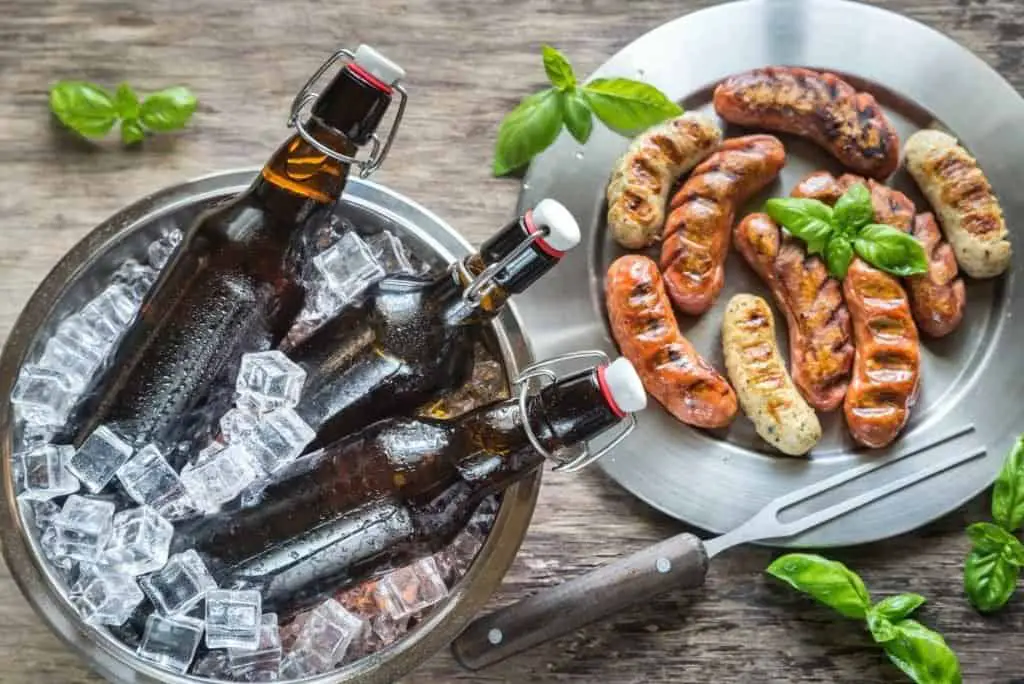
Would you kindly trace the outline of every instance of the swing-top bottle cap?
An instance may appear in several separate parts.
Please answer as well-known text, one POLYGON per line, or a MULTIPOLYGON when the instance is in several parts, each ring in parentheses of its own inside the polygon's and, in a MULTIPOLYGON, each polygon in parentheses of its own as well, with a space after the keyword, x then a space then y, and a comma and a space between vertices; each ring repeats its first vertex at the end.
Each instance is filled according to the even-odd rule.
POLYGON ((393 86, 405 78, 405 71, 398 65, 370 46, 363 44, 358 47, 354 53, 353 63, 388 86, 393 86))
POLYGON ((647 403, 647 395, 640 378, 632 363, 624 357, 620 357, 608 365, 599 367, 597 373, 602 393, 612 409, 618 415, 623 416, 643 410, 647 403))
POLYGON ((559 256, 575 247, 581 240, 581 234, 577 221, 565 206, 554 199, 546 198, 537 203, 529 215, 529 220, 532 224, 531 228, 538 230, 547 228, 548 234, 535 244, 546 246, 555 252, 554 256, 559 256))

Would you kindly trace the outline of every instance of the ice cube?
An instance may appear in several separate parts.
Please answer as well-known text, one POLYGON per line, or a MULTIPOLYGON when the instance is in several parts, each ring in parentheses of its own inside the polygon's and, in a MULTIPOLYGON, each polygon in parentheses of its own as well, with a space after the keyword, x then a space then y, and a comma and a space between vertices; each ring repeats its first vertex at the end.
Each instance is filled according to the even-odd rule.
POLYGON ((21 497, 20 502, 25 517, 30 517, 37 529, 41 531, 51 527, 59 514, 61 509, 55 502, 48 500, 42 500, 28 499, 21 497))
POLYGON ((384 269, 387 275, 402 274, 412 275, 417 272, 410 260, 406 249, 401 240, 389 231, 385 230, 366 238, 367 244, 384 269))
POLYGON ((304 623, 290 654, 291 666, 304 674, 322 673, 326 671, 342 660, 351 642, 365 629, 366 623, 362 618, 349 612, 336 601, 331 598, 313 610, 304 623))
POLYGON ((192 465, 194 467, 210 461, 218 454, 225 450, 226 444, 216 440, 210 442, 207 446, 200 450, 196 456, 192 465))
POLYGON ((90 381, 103 360, 103 356, 96 347, 90 345, 87 341, 58 334, 48 339, 43 356, 39 359, 38 366, 61 373, 65 376, 69 387, 76 391, 83 389, 90 381))
POLYGON ((472 531, 462 530, 449 545, 437 553, 433 557, 438 568, 447 585, 451 587, 466 573, 475 557, 481 547, 481 541, 472 531))
POLYGON ((317 434, 292 408, 282 407, 264 415, 253 432, 244 439, 244 448, 267 473, 272 473, 286 466, 297 458, 317 434))
POLYGON ((271 674, 275 679, 280 669, 282 653, 282 646, 276 613, 264 613, 260 620, 258 644, 255 649, 229 648, 227 652, 229 668, 235 678, 243 678, 249 681, 272 681, 271 674))
POLYGON ((134 300, 141 302, 155 281, 157 274, 157 270, 134 259, 128 259, 121 265, 113 275, 112 282, 125 285, 134 300))
POLYGON ((22 421, 17 422, 18 430, 18 438, 14 442, 21 449, 27 449, 51 442, 61 427, 56 425, 46 425, 22 421))
POLYGON ((59 540, 59 533, 55 526, 43 530, 39 538, 39 543, 43 554, 59 572, 64 579, 68 580, 78 564, 78 561, 65 555, 64 549, 59 540))
POLYGON ((134 318, 141 302, 126 285, 118 283, 110 285, 82 309, 81 315, 91 326, 93 332, 102 339, 109 341, 116 339, 134 318))
POLYGON ((88 623, 117 626, 126 622, 145 597, 133 577, 102 569, 97 574, 89 574, 85 581, 76 586, 73 602, 81 615, 88 623))
POLYGON ((10 401, 16 407, 19 417, 29 423, 51 426, 63 424, 77 396, 66 374, 39 366, 30 364, 23 367, 11 395, 10 401))
POLYGON ((70 460, 68 467, 89 490, 94 493, 100 492, 132 455, 133 448, 106 426, 101 426, 93 431, 70 460))
POLYGON ((203 677, 208 679, 219 680, 227 679, 230 672, 230 666, 228 660, 228 654, 224 651, 208 651, 196 659, 190 673, 196 677, 203 677))
POLYGON ((208 648, 227 648, 254 649, 258 647, 260 639, 262 601, 260 592, 255 590, 229 590, 215 589, 208 592, 206 596, 206 644, 208 648))
POLYGON ((298 402, 306 376, 306 371, 278 350, 245 354, 242 358, 236 382, 236 390, 239 406, 249 409, 254 413, 263 413, 283 406, 294 407, 298 402))
POLYGON ((117 476, 125 492, 140 504, 153 507, 162 515, 172 520, 186 515, 195 507, 178 475, 155 445, 151 444, 144 447, 117 471, 117 476))
POLYGON ((56 544, 58 554, 78 560, 92 562, 98 560, 111 534, 115 505, 111 502, 71 494, 65 502, 60 513, 54 521, 54 526, 57 532, 56 544))
POLYGON ((203 463, 186 466, 181 472, 181 480, 191 498, 199 508, 207 512, 212 512, 238 495, 257 479, 258 473, 250 454, 241 445, 230 445, 203 463))
POLYGON ((440 601, 448 595, 447 587, 433 557, 426 557, 408 566, 391 572, 379 581, 377 587, 377 598, 383 612, 394 619, 411 616, 440 601))
POLYGON ((137 650, 137 654, 142 658, 173 672, 185 673, 193 659, 203 634, 203 625, 201 621, 185 617, 168 618, 154 613, 148 617, 142 641, 137 650))
POLYGON ((168 560, 169 548, 174 532, 173 526, 152 508, 145 506, 123 511, 114 516, 112 533, 103 555, 103 560, 118 572, 135 576, 159 570, 168 560))
POLYGON ((159 270, 163 268, 176 249, 182 238, 182 232, 176 228, 165 230, 160 238, 150 243, 147 250, 149 263, 152 267, 159 270))
POLYGON ((375 258, 367 244, 354 232, 347 232, 332 246, 314 258, 314 265, 323 281, 326 290, 330 292, 339 305, 344 305, 362 295, 365 290, 385 275, 385 269, 375 258))
POLYGON ((139 581, 141 588, 162 613, 171 614, 186 612, 198 604, 205 596, 208 591, 216 588, 216 583, 200 556, 193 549, 188 551, 172 556, 161 570, 143 577, 139 581))
POLYGON ((79 491, 79 481, 67 468, 74 451, 73 447, 44 444, 16 455, 15 458, 20 461, 21 467, 22 482, 24 489, 19 496, 26 499, 45 500, 79 491))
POLYGON ((259 420, 257 416, 245 409, 236 407, 225 413, 221 418, 219 422, 222 438, 229 443, 235 443, 239 442, 254 430, 259 420))

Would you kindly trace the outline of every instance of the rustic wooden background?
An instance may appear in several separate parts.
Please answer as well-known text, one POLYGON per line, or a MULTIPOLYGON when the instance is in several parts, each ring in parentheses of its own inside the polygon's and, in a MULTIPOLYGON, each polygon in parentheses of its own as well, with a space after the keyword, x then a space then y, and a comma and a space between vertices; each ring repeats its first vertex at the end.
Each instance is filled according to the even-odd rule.
MULTIPOLYGON (((509 217, 516 203, 517 182, 490 178, 491 150, 498 121, 522 96, 543 85, 538 50, 547 41, 563 49, 584 75, 637 36, 667 20, 712 3, 698 0, 379 0, 368 2, 205 0, 0 0, 0 335, 5 335, 27 298, 50 267, 95 224, 125 204, 163 186, 222 169, 260 164, 285 133, 284 118, 291 97, 320 59, 338 46, 370 42, 407 67, 414 98, 399 142, 378 179, 433 209, 475 240, 509 217), (47 115, 46 86, 61 78, 84 78, 112 86, 125 79, 143 92, 181 82, 195 89, 202 103, 192 126, 184 133, 150 140, 138 150, 123 150, 114 139, 95 146, 58 131, 47 115)), ((761 571, 774 556, 771 551, 747 548, 716 559, 707 588, 699 592, 676 593, 478 674, 462 672, 447 653, 440 653, 404 681, 414 684, 441 682, 884 682, 901 680, 860 628, 765 580, 761 571)), ((834 555, 856 567, 878 594, 915 589, 931 598, 920 618, 943 632, 960 656, 966 682, 1024 682, 1024 594, 996 618, 979 619, 962 599, 960 566, 967 546, 961 529, 983 515, 986 501, 980 500, 913 535, 834 555)), ((655 514, 594 471, 583 475, 547 477, 531 532, 495 606, 681 530, 680 524, 655 514)), ((1024 13, 1016 0, 889 0, 881 3, 947 33, 976 52, 1020 89, 1024 84, 1024 13)), ((98 681, 38 620, 3 567, 0 571, 0 682, 55 684, 98 681)))

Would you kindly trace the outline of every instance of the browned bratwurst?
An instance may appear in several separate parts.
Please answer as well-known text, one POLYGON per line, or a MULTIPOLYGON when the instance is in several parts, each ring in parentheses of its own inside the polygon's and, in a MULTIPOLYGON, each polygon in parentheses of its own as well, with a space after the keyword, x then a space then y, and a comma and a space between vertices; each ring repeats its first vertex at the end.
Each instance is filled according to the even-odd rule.
POLYGON ((913 234, 923 246, 929 262, 927 273, 906 278, 914 319, 925 334, 934 337, 941 337, 955 330, 962 320, 966 301, 963 281, 959 278, 956 260, 950 245, 944 241, 931 214, 916 216, 913 202, 904 194, 885 185, 850 174, 846 174, 837 179, 826 171, 818 171, 807 176, 793 189, 792 196, 814 198, 831 205, 854 184, 863 183, 869 188, 875 213, 875 221, 913 234))
POLYGON ((852 317, 856 351, 853 375, 843 406, 848 427, 856 442, 869 447, 880 448, 891 443, 906 424, 918 393, 920 373, 920 345, 906 293, 895 278, 854 257, 843 283, 844 295, 852 317))
POLYGON ((834 74, 793 67, 766 67, 731 76, 718 85, 714 93, 714 106, 717 113, 728 122, 804 136, 819 144, 846 166, 860 174, 879 179, 887 178, 899 165, 899 140, 897 132, 872 95, 858 91, 834 74))
POLYGON ((669 294, 677 306, 687 314, 700 315, 710 308, 724 285, 725 262, 729 247, 732 226, 738 207, 752 195, 765 187, 778 175, 785 162, 785 148, 777 138, 767 135, 754 135, 726 140, 719 149, 695 168, 691 175, 671 200, 669 217, 666 222, 660 262, 669 294))
POLYGON ((766 214, 750 214, 736 226, 734 234, 736 248, 770 289, 787 322, 789 337, 791 375, 799 391, 811 406, 820 411, 832 411, 841 404, 846 393, 854 355, 849 313, 843 300, 840 283, 829 276, 825 264, 816 256, 808 256, 802 243, 781 231, 778 225, 766 214))
POLYGON ((606 281, 606 302, 612 333, 623 355, 634 364, 647 391, 675 417, 684 423, 705 428, 723 427, 731 422, 737 411, 737 397, 728 382, 700 356, 679 329, 655 262, 641 255, 626 255, 613 262, 608 271, 606 281))

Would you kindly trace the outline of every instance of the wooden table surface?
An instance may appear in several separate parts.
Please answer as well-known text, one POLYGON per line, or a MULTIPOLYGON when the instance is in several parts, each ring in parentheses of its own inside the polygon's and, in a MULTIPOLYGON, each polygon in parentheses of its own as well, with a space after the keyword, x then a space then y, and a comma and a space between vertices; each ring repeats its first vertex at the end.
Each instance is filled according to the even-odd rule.
MULTIPOLYGON (((226 168, 259 165, 286 133, 283 125, 290 99, 317 63, 334 48, 370 42, 408 68, 412 102, 397 147, 376 179, 428 206, 476 241, 508 218, 516 204, 518 182, 490 178, 491 153, 498 121, 521 97, 544 84, 538 54, 543 42, 560 46, 584 75, 636 37, 667 20, 711 3, 691 0, 380 0, 369 2, 269 2, 258 0, 54 0, 46 2, 0 0, 0 217, 0 335, 5 335, 36 285, 67 249, 113 211, 155 189, 226 168), (112 86, 125 79, 144 92, 180 82, 194 88, 202 103, 188 131, 148 141, 141 149, 123 150, 114 139, 97 146, 81 142, 54 127, 46 112, 47 84, 62 78, 88 79, 112 86)), ((705 590, 675 593, 478 674, 463 672, 444 651, 404 680, 412 684, 443 682, 881 682, 901 680, 863 630, 766 579, 761 571, 775 555, 769 550, 741 548, 716 560, 705 590)), ((967 547, 962 528, 985 513, 987 496, 915 534, 834 555, 860 571, 876 594, 913 590, 930 597, 920 619, 943 632, 960 657, 966 682, 1024 682, 1024 595, 996 617, 981 619, 966 605, 961 588, 961 562, 967 547)), ((593 470, 578 476, 547 476, 529 537, 493 606, 561 581, 608 559, 680 531, 683 526, 651 511, 593 470)), ((1024 82, 1024 15, 1017 0, 890 0, 880 3, 945 32, 980 55, 1020 89, 1024 82)), ((0 682, 46 684, 99 681, 36 617, 3 567, 0 571, 0 682)))

